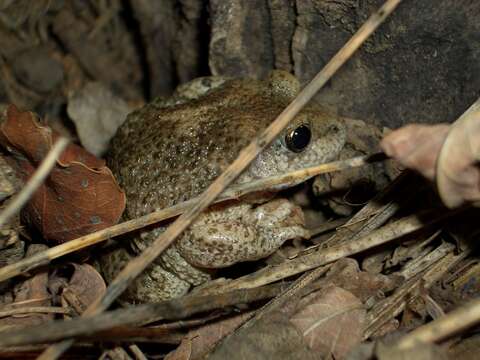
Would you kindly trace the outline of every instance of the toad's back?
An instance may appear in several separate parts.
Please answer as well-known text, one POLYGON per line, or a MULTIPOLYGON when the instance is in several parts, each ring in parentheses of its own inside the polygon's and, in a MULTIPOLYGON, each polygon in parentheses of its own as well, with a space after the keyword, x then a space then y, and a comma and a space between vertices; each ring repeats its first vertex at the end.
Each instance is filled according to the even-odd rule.
MULTIPOLYGON (((113 139, 108 161, 111 168, 127 195, 127 205, 125 218, 129 219, 141 216, 156 209, 165 208, 200 194, 235 158, 241 150, 283 110, 298 92, 300 84, 291 74, 275 71, 265 80, 228 80, 217 78, 195 79, 170 99, 155 101, 132 113, 113 139), (195 89, 198 84, 214 88, 206 93, 201 86, 197 96, 195 89)), ((138 277, 126 292, 125 298, 129 301, 159 301, 184 295, 193 286, 197 286, 211 279, 213 269, 229 266, 238 262, 256 260, 269 255, 288 239, 309 237, 308 231, 303 227, 303 218, 300 208, 286 199, 259 198, 219 205, 203 213, 182 236, 162 253, 149 268, 138 277)), ((343 147, 345 140, 345 128, 339 119, 326 115, 317 106, 308 106, 301 111, 278 138, 263 151, 242 174, 238 181, 248 181, 273 175, 335 159, 343 147)), ((131 242, 122 242, 106 248, 101 260, 102 272, 109 283, 133 256, 148 247, 164 230, 163 225, 156 225, 143 230, 131 237, 131 242)))
POLYGON ((241 150, 288 105, 290 99, 278 95, 272 96, 272 90, 262 82, 250 80, 236 80, 225 83, 220 89, 214 90, 198 99, 171 106, 163 107, 154 102, 130 114, 124 124, 113 139, 108 161, 110 166, 126 193, 128 201, 126 215, 130 218, 137 217, 153 210, 170 206, 199 194, 231 163, 241 150))

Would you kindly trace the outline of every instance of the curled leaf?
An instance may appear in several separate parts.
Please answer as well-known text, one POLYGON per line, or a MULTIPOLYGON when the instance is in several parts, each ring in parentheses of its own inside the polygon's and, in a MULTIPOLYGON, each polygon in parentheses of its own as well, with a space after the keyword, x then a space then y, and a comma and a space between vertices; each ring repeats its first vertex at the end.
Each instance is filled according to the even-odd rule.
POLYGON ((99 273, 90 264, 80 264, 70 263, 60 270, 62 271, 54 273, 50 280, 51 288, 52 292, 58 293, 64 301, 61 303, 68 303, 77 313, 81 313, 99 297, 103 295, 106 290, 106 286, 105 282, 99 273), (71 276, 65 276, 65 273, 71 272, 71 276))
POLYGON ((419 172, 428 179, 433 180, 435 175, 435 168, 439 152, 444 142, 449 130, 449 125, 445 124, 433 125, 433 126, 417 124, 411 124, 391 132, 383 139, 380 145, 385 153, 389 156, 395 158, 401 165, 415 170, 419 172))
POLYGON ((452 125, 451 129, 439 154, 437 166, 437 175, 436 182, 439 194, 445 204, 449 207, 454 207, 462 205, 466 201, 476 201, 480 200, 480 168, 478 165, 480 158, 480 98, 452 125))
POLYGON ((429 125, 412 124, 391 132, 381 141, 381 146, 385 153, 394 158, 404 166, 416 170, 429 179, 435 181, 440 196, 445 205, 449 207, 457 207, 466 202, 474 202, 480 200, 480 168, 478 164, 480 157, 480 98, 452 125, 445 124, 429 125))
MULTIPOLYGON (((71 143, 61 155, 47 180, 36 192, 22 211, 22 215, 26 221, 38 229, 46 239, 56 243, 61 243, 110 226, 117 223, 125 207, 125 195, 115 180, 110 170, 105 166, 105 162, 89 153, 77 145, 71 143)), ((15 155, 10 160, 21 177, 25 180, 29 178, 39 163, 47 154, 58 135, 49 128, 41 125, 32 112, 21 112, 12 104, 7 110, 7 117, 0 127, 0 143, 15 155)))

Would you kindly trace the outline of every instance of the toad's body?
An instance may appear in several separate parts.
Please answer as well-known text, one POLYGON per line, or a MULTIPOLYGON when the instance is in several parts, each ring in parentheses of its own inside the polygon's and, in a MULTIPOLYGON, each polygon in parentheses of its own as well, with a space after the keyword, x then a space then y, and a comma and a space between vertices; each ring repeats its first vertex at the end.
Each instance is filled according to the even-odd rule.
MULTIPOLYGON (((195 80, 166 102, 153 102, 130 114, 114 138, 108 160, 111 168, 126 193, 127 199, 126 218, 131 219, 155 210, 168 207, 200 194, 236 157, 241 149, 270 124, 297 94, 299 86, 295 77, 283 72, 273 72, 268 80, 226 80, 218 78, 205 78, 195 80)), ((212 269, 228 266, 237 262, 259 259, 272 253, 288 239, 309 236, 304 228, 301 210, 283 198, 261 204, 237 203, 213 207, 202 216, 137 279, 127 292, 127 298, 132 301, 157 301, 183 295, 191 287, 209 281, 212 269)), ((345 141, 345 128, 339 120, 327 116, 314 106, 309 106, 298 115, 284 134, 264 151, 240 177, 239 182, 269 176, 310 165, 332 160, 338 155, 345 141), (310 129, 311 139, 307 146, 301 138, 285 142, 285 135, 300 127, 300 138, 306 126, 310 129)), ((145 231, 134 239, 127 248, 119 248, 102 258, 102 271, 109 282, 131 256, 148 246, 164 228, 158 227, 145 231)))

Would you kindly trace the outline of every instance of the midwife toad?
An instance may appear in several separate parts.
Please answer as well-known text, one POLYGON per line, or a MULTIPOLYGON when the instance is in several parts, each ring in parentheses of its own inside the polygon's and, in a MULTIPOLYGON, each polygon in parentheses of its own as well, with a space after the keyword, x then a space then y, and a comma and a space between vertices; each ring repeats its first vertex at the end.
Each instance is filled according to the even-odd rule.
MULTIPOLYGON (((127 195, 125 219, 132 219, 158 209, 165 208, 200 194, 236 157, 241 149, 270 124, 298 93, 299 84, 295 77, 285 72, 274 71, 267 80, 231 80, 215 77, 197 79, 181 87, 169 101, 157 100, 130 114, 113 139, 107 162, 127 195)), ((211 279, 213 269, 229 266, 237 262, 256 260, 270 255, 288 239, 310 236, 303 226, 303 215, 300 208, 285 199, 276 199, 260 204, 260 198, 254 205, 251 199, 247 202, 232 202, 214 206, 205 213, 137 279, 126 292, 126 299, 133 302, 158 301, 184 295, 189 289, 211 279)), ((346 135, 344 125, 339 119, 327 116, 316 105, 309 105, 297 116, 285 132, 262 153, 238 179, 236 183, 269 176, 335 159, 344 145, 346 135)), ((101 266, 108 282, 124 267, 126 262, 146 247, 165 229, 161 225, 143 231, 126 246, 117 248, 102 257, 101 266)))

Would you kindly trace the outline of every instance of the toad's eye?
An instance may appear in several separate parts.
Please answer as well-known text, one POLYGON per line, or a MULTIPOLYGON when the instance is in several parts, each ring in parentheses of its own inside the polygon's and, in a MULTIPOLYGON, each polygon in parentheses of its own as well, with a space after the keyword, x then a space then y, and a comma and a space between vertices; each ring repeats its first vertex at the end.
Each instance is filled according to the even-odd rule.
POLYGON ((310 142, 311 138, 311 132, 310 127, 304 124, 299 126, 288 133, 285 137, 285 142, 289 150, 297 153, 303 151, 307 147, 310 142))

